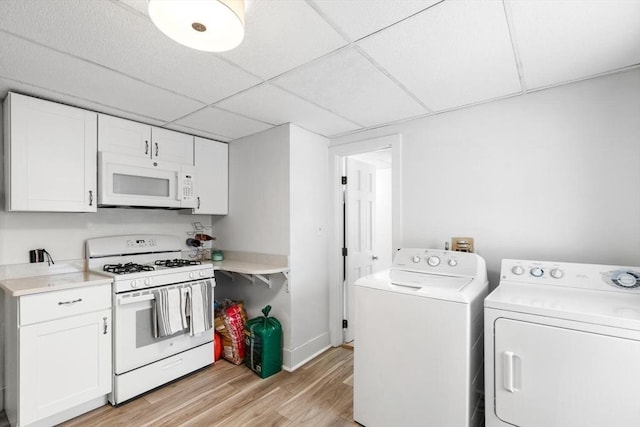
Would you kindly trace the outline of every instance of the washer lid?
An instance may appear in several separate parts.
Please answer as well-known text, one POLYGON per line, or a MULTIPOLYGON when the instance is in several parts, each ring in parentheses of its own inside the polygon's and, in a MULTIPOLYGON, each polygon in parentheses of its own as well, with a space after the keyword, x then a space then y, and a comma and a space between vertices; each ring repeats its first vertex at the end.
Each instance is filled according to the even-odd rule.
POLYGON ((486 298, 484 304, 485 308, 490 308, 544 316, 610 326, 640 331, 640 295, 614 292, 536 285, 505 282, 501 282, 499 286, 486 298))
MULTIPOLYGON (((390 269, 368 276, 359 279, 355 282, 355 286, 360 286, 379 290, 412 295, 422 297, 432 298, 467 303, 476 295, 466 295, 465 288, 474 281, 474 278, 467 277, 451 276, 428 274, 398 269, 390 269)), ((474 294, 478 293, 477 289, 474 294)))

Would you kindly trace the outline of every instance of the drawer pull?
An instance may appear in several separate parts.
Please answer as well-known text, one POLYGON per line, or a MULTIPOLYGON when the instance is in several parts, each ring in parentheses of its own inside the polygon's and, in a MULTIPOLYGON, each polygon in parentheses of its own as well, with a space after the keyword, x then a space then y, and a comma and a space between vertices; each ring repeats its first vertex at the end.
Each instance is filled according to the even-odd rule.
POLYGON ((108 328, 107 323, 107 317, 103 317, 103 334, 106 335, 107 333, 108 328))
POLYGON ((82 301, 82 298, 78 298, 78 299, 70 301, 62 301, 58 302, 58 305, 71 305, 82 301))

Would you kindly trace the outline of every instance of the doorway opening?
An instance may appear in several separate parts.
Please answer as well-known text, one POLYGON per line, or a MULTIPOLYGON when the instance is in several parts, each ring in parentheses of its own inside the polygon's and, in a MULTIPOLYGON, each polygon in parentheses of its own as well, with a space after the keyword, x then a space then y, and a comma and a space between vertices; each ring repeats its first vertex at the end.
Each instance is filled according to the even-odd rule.
POLYGON ((390 267, 394 249, 401 247, 401 139, 399 133, 330 147, 331 207, 329 277, 330 281, 330 330, 332 346, 340 346, 357 340, 353 333, 356 320, 353 315, 353 284, 358 278, 390 267), (367 189, 376 196, 373 200, 361 189, 367 189), (344 176, 348 184, 342 184, 344 176))
POLYGON ((342 178, 343 188, 343 338, 343 344, 350 349, 354 346, 354 327, 356 321, 354 317, 354 283, 358 278, 389 268, 392 262, 391 223, 392 200, 391 195, 392 169, 392 158, 391 147, 344 157, 342 178))

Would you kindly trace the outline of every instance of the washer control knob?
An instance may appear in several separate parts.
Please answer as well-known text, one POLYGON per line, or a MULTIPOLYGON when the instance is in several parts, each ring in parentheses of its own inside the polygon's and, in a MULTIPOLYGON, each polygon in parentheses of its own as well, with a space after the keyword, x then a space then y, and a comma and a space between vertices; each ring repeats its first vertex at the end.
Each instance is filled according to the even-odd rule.
POLYGON ((517 275, 521 275, 524 273, 524 269, 522 266, 518 265, 517 265, 513 267, 512 268, 511 270, 513 274, 517 275))
POLYGON ((458 266, 457 265, 458 263, 456 259, 452 258, 448 260, 448 265, 452 267, 458 266))
POLYGON ((544 271, 542 268, 538 267, 535 267, 530 270, 530 274, 534 277, 542 277, 544 273, 544 271))
POLYGON ((415 263, 416 263, 420 262, 421 258, 420 256, 416 255, 412 257, 412 261, 415 263))
POLYGON ((628 273, 623 273, 619 275, 616 279, 618 284, 621 286, 629 288, 637 286, 636 285, 636 277, 630 273, 626 272, 628 273))
POLYGON ((151 278, 145 278, 144 282, 145 286, 150 286, 152 282, 151 278))
POLYGON ((564 276, 564 272, 561 270, 557 268, 555 268, 550 271, 551 278, 552 277, 558 279, 562 278, 564 276))
POLYGON ((433 267, 438 266, 440 263, 440 258, 436 256, 430 256, 427 260, 428 265, 429 265, 433 267))
POLYGON ((134 280, 131 280, 130 285, 131 288, 136 288, 137 286, 137 282, 134 278, 134 280))

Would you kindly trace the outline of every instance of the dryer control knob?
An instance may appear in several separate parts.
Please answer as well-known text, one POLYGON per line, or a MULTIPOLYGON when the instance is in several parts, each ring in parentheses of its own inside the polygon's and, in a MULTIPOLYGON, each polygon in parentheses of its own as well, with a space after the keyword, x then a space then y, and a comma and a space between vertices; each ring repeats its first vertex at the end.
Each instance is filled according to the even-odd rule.
POLYGON ((511 270, 513 274, 517 275, 521 275, 524 273, 524 269, 522 266, 516 265, 511 270))
POLYGON ((430 266, 434 267, 439 265, 440 263, 440 258, 436 256, 430 256, 427 260, 427 262, 430 266))
POLYGON ((420 262, 421 258, 422 257, 415 255, 417 256, 413 256, 412 259, 413 262, 416 263, 420 262))
POLYGON ((542 268, 538 267, 535 267, 530 270, 530 274, 535 277, 542 277, 544 273, 544 271, 542 268))
POLYGON ((458 266, 457 265, 458 263, 456 259, 455 259, 452 258, 448 260, 448 265, 452 267, 458 266))
POLYGON ((556 279, 559 279, 563 277, 564 273, 563 271, 557 268, 555 268, 550 271, 551 278, 552 277, 556 279))

